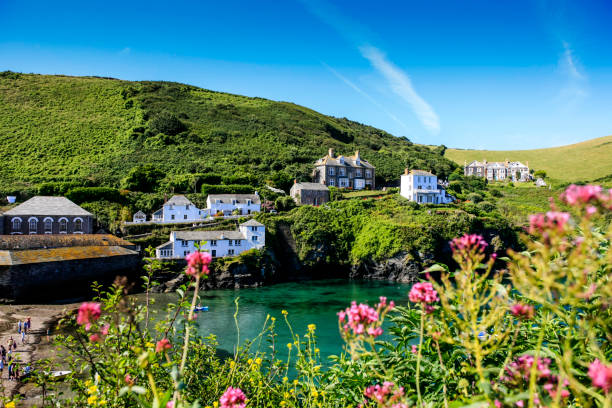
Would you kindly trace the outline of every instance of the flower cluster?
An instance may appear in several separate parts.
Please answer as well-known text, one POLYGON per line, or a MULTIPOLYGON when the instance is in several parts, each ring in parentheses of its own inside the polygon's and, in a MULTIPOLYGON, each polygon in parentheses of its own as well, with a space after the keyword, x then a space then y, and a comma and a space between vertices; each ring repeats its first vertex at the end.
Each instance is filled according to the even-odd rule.
POLYGON ((482 253, 488 245, 481 235, 473 234, 470 235, 466 234, 459 238, 455 238, 450 242, 451 248, 454 252, 473 252, 482 253))
POLYGON ((567 188, 565 192, 561 194, 561 200, 570 205, 590 204, 605 203, 611 199, 612 193, 612 189, 605 194, 601 186, 591 185, 580 186, 572 184, 567 188))
MULTIPOLYGON (((550 367, 551 360, 547 358, 536 358, 531 355, 524 355, 508 365, 505 369, 506 375, 501 379, 510 386, 521 387, 525 387, 529 382, 531 374, 532 366, 536 364, 536 380, 538 384, 541 384, 543 389, 546 390, 551 398, 555 398, 558 387, 559 378, 551 372, 550 367)), ((569 391, 565 387, 570 384, 564 379, 561 389, 561 397, 566 399, 569 395, 569 391)), ((539 401, 535 401, 539 406, 539 401)))
POLYGON ((517 318, 521 320, 528 320, 533 318, 534 314, 534 310, 533 306, 519 303, 515 303, 510 309, 511 314, 517 318))
POLYGON ((383 333, 383 329, 380 327, 381 323, 380 314, 385 313, 394 308, 394 303, 392 300, 388 305, 386 297, 380 297, 380 302, 377 306, 376 309, 365 304, 361 304, 357 305, 355 301, 352 302, 350 307, 342 311, 338 312, 339 322, 345 334, 351 333, 353 336, 357 336, 366 334, 373 337, 378 337, 383 333))
POLYGON ((433 303, 439 301, 438 294, 430 282, 420 282, 413 285, 409 293, 409 300, 414 303, 421 303, 427 313, 433 312, 433 306, 430 305, 433 303))
POLYGON ((163 338, 156 343, 155 351, 156 353, 163 352, 168 349, 172 348, 172 346, 168 339, 167 338, 163 338))
POLYGON ((92 323, 99 319, 101 315, 101 307, 100 303, 92 302, 84 302, 79 308, 77 318, 77 324, 84 325, 87 332, 91 327, 92 323))
POLYGON ((89 338, 91 342, 100 342, 108 333, 110 328, 110 324, 106 324, 100 328, 100 332, 91 334, 89 338))
POLYGON ((229 387, 221 397, 219 401, 219 408, 244 408, 246 405, 246 397, 240 388, 229 387))
POLYGON ((588 374, 592 381, 593 386, 600 388, 607 394, 612 388, 612 364, 606 365, 602 363, 597 359, 590 364, 588 374))
POLYGON ((203 252, 197 251, 192 253, 191 253, 186 256, 187 265, 186 274, 194 277, 197 276, 208 275, 210 271, 209 272, 208 266, 212 260, 212 256, 207 252, 203 252))
POLYGON ((364 393, 365 397, 374 402, 380 407, 391 408, 407 408, 407 405, 401 402, 401 399, 404 395, 404 387, 398 387, 396 388, 393 382, 386 381, 381 385, 378 384, 367 387, 364 393))
POLYGON ((529 225, 528 232, 533 235, 542 233, 548 230, 552 230, 562 232, 564 229, 570 218, 570 214, 566 212, 560 212, 550 211, 544 214, 534 214, 529 216, 529 225))

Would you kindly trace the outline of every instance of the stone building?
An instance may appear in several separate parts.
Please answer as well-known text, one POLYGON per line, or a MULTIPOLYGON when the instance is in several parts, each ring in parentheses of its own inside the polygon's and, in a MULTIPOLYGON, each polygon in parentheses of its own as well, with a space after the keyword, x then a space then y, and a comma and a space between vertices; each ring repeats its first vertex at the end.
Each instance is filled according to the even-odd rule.
POLYGON ((3 219, 3 229, 1 233, 5 235, 63 234, 92 234, 94 227, 94 215, 64 197, 36 196, 0 215, 3 219))
POLYGON ((290 196, 293 198, 297 205, 320 205, 330 201, 330 193, 329 189, 326 185, 318 183, 300 183, 294 182, 294 184, 290 190, 290 196))
POLYGON ((334 154, 334 149, 330 148, 328 153, 329 154, 315 162, 315 168, 313 174, 313 181, 316 183, 343 188, 351 188, 357 190, 367 188, 375 189, 375 167, 365 160, 360 157, 359 151, 356 151, 354 156, 346 156, 341 155, 336 157, 334 154))
POLYGON ((468 164, 464 163, 464 175, 469 176, 483 177, 490 181, 502 181, 507 180, 519 182, 530 181, 531 179, 528 163, 524 164, 520 162, 511 162, 507 160, 504 162, 487 162, 485 158, 482 162, 478 161, 474 161, 468 164))

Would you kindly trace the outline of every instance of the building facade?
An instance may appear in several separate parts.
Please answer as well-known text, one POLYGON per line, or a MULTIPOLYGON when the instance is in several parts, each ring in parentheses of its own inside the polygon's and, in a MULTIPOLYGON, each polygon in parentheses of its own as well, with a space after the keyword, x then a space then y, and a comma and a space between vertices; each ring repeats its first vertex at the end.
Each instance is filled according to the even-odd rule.
POLYGON ((7 235, 63 234, 92 234, 94 229, 94 215, 64 197, 36 196, 0 215, 4 219, 0 223, 3 227, 2 234, 7 235))
POLYGON ((174 195, 171 199, 164 203, 161 209, 153 213, 152 218, 153 222, 165 223, 199 221, 208 217, 208 213, 206 210, 202 210, 198 208, 188 199, 183 195, 174 195))
POLYGON ((197 250, 196 244, 200 245, 200 250, 209 252, 213 258, 218 257, 235 256, 252 249, 259 249, 265 247, 265 226, 253 219, 239 225, 238 231, 173 231, 170 235, 170 240, 166 243, 161 245, 156 248, 156 257, 162 259, 180 259, 197 250))
POLYGON ((342 188, 351 188, 356 190, 360 190, 366 188, 375 189, 375 167, 365 160, 360 157, 359 151, 356 151, 354 156, 334 156, 334 150, 330 148, 328 154, 316 162, 313 174, 313 182, 315 183, 342 188))
POLYGON ((294 183, 290 190, 290 196, 293 198, 297 205, 320 205, 330 201, 330 193, 329 189, 326 185, 318 183, 300 183, 294 182, 294 183))
POLYGON ((520 162, 511 162, 507 160, 504 162, 488 162, 485 160, 481 161, 474 161, 468 164, 464 163, 464 175, 469 176, 483 177, 490 181, 503 181, 507 180, 515 182, 523 182, 531 180, 530 170, 528 164, 523 164, 520 162))
POLYGON ((455 200, 442 186, 438 184, 438 180, 436 176, 430 172, 421 170, 410 170, 406 169, 404 175, 401 176, 400 187, 400 195, 412 201, 422 204, 428 203, 435 204, 447 204, 455 200))
POLYGON ((234 211, 239 212, 239 215, 245 215, 261 212, 261 201, 257 192, 254 194, 209 194, 207 198, 207 210, 211 217, 220 214, 227 216, 234 214, 234 211))

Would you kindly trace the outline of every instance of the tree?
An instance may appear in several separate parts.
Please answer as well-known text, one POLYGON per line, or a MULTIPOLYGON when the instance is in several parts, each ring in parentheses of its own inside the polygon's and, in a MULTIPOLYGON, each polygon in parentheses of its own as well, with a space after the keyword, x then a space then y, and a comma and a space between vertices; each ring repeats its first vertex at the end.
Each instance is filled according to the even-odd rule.
POLYGON ((153 192, 165 175, 164 172, 152 165, 143 165, 133 168, 129 172, 127 177, 122 182, 122 187, 128 190, 146 192, 153 192))

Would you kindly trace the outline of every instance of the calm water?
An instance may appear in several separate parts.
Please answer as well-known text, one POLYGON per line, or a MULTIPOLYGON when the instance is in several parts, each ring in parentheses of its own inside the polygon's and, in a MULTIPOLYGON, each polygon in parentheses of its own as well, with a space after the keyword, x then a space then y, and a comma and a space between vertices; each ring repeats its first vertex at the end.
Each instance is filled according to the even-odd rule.
MULTIPOLYGON (((210 308, 208 312, 200 312, 198 316, 200 334, 207 335, 211 333, 216 334, 221 352, 233 353, 237 338, 237 334, 233 316, 235 312, 234 298, 239 297, 239 310, 238 317, 241 344, 245 339, 254 339, 260 332, 267 315, 276 317, 276 328, 278 349, 285 353, 287 344, 291 339, 281 311, 287 309, 289 320, 296 334, 305 334, 308 324, 315 323, 317 327, 318 346, 323 357, 341 353, 343 343, 338 331, 337 312, 349 305, 352 300, 373 304, 377 303, 380 296, 384 296, 400 305, 408 303, 409 285, 386 282, 358 282, 342 280, 323 280, 279 284, 260 288, 206 291, 202 293, 202 305, 210 308)), ((156 303, 154 309, 163 310, 166 304, 176 300, 176 294, 155 294, 156 303)), ((265 341, 262 345, 262 351, 268 351, 265 341)))

